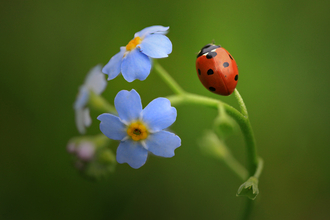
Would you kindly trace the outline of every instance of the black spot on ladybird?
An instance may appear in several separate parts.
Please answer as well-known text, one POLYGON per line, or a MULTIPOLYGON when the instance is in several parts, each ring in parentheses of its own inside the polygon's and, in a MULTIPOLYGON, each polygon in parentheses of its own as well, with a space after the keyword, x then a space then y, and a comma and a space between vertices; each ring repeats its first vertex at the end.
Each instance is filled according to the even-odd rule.
POLYGON ((210 92, 211 91, 215 91, 216 89, 213 87, 209 87, 210 92))
POLYGON ((236 82, 238 79, 238 75, 236 75, 234 79, 235 79, 236 82))
POLYGON ((233 60, 233 57, 229 54, 228 54, 231 60, 233 60))
POLYGON ((207 75, 211 75, 215 72, 211 69, 210 69, 207 71, 207 75))
POLYGON ((218 54, 215 52, 209 52, 206 56, 207 59, 210 59, 216 56, 218 54))
POLYGON ((228 67, 229 65, 229 63, 228 62, 224 62, 223 65, 224 67, 228 67))
POLYGON ((197 56, 197 58, 201 56, 206 53, 210 52, 215 49, 221 47, 220 45, 208 44, 204 46, 200 51, 197 56))
POLYGON ((198 74, 201 75, 201 72, 199 68, 198 70, 198 74))

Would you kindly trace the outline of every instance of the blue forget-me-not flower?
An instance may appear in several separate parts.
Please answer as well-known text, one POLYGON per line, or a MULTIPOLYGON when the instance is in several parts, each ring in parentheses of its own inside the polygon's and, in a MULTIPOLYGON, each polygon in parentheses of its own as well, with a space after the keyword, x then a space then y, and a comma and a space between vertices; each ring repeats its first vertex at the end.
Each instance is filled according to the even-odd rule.
POLYGON ((157 25, 145 28, 139 32, 135 33, 134 38, 126 46, 120 47, 120 52, 113 56, 110 60, 104 67, 102 70, 104 73, 108 75, 108 80, 111 80, 118 76, 121 72, 126 81, 131 82, 137 79, 141 80, 145 80, 149 74, 151 69, 151 58, 163 58, 167 57, 172 51, 172 44, 168 37, 165 36, 169 28, 157 25))
POLYGON ((132 167, 136 169, 139 168, 145 164, 149 152, 155 155, 163 157, 174 157, 174 150, 181 145, 181 139, 173 133, 163 130, 167 128, 175 122, 177 114, 176 108, 172 107, 170 101, 165 98, 157 98, 152 101, 143 109, 140 96, 133 88, 131 91, 123 90, 116 95, 114 103, 119 116, 120 117, 107 113, 99 115, 97 119, 101 121, 100 125, 100 129, 104 135, 113 140, 120 140, 120 143, 117 149, 116 158, 118 163, 127 163, 132 167))
POLYGON ((76 125, 78 130, 81 134, 85 133, 86 129, 85 128, 89 126, 90 126, 92 121, 90 116, 89 109, 87 106, 90 96, 91 91, 97 95, 101 94, 104 90, 106 88, 107 82, 104 77, 104 75, 101 71, 101 65, 98 65, 91 69, 86 78, 84 84, 80 86, 78 95, 74 104, 75 116, 76 125))

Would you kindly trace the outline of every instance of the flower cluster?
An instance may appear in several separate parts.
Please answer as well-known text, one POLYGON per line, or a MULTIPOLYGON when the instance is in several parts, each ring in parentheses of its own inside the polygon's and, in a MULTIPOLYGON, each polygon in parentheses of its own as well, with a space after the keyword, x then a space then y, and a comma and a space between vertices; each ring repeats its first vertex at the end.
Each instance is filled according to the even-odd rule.
POLYGON ((74 166, 78 169, 83 176, 92 179, 100 179, 106 177, 110 173, 114 171, 116 165, 115 158, 114 154, 112 152, 107 146, 109 139, 102 134, 92 136, 85 136, 72 138, 69 142, 67 146, 67 150, 72 156, 74 166))
MULTIPOLYGON (((104 113, 98 116, 97 120, 100 120, 100 129, 103 134, 110 139, 120 141, 116 154, 117 163, 127 163, 132 167, 137 169, 144 165, 147 159, 149 153, 163 157, 173 157, 175 149, 181 145, 181 139, 175 134, 165 130, 175 122, 177 115, 176 109, 172 107, 170 101, 165 98, 157 98, 152 101, 143 109, 140 96, 133 88, 131 91, 121 90, 115 97, 114 103, 118 116, 108 113, 104 113)), ((102 71, 104 73, 108 75, 108 80, 112 80, 121 73, 126 81, 131 82, 137 79, 141 80, 145 80, 150 73, 152 65, 152 58, 166 58, 172 51, 172 43, 166 35, 169 27, 157 26, 152 26, 135 33, 134 38, 125 46, 120 48, 120 52, 113 56, 107 64, 103 67, 102 71)), ((91 124, 91 120, 88 107, 95 103, 89 100, 92 95, 100 95, 106 87, 106 82, 102 73, 100 66, 96 66, 91 70, 84 83, 80 88, 74 107, 76 114, 76 124, 80 133, 85 133, 85 128, 91 124)), ((77 156, 80 163, 95 160, 95 146, 89 142, 84 142, 78 145, 68 145, 68 151, 77 156)))
POLYGON ((102 72, 101 71, 101 65, 98 65, 91 69, 87 76, 83 85, 79 88, 79 92, 77 96, 77 98, 74 104, 75 116, 76 125, 78 130, 83 135, 86 131, 86 127, 90 126, 92 121, 90 115, 88 105, 90 98, 92 94, 99 95, 103 92, 106 87, 107 83, 102 72))

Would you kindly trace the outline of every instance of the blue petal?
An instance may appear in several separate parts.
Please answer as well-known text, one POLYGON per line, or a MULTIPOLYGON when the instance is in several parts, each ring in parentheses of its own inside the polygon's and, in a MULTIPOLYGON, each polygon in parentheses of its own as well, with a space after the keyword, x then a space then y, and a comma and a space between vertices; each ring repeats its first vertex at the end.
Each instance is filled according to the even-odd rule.
POLYGON ((141 48, 141 52, 152 58, 161 58, 168 57, 168 56, 172 51, 172 44, 168 37, 165 36, 160 34, 153 34, 145 37, 145 38, 139 46, 141 48))
POLYGON ((104 77, 104 75, 101 71, 102 67, 101 65, 98 65, 91 69, 87 76, 85 81, 85 85, 88 89, 93 91, 94 93, 98 95, 102 93, 106 87, 107 83, 107 82, 104 77))
POLYGON ((74 109, 77 110, 85 107, 87 104, 89 97, 89 92, 87 88, 86 89, 85 85, 84 85, 79 88, 79 92, 77 96, 76 100, 74 104, 74 109))
POLYGON ((111 80, 118 76, 118 75, 121 71, 121 67, 122 59, 126 50, 126 47, 121 47, 120 50, 120 52, 113 56, 107 64, 103 67, 102 72, 106 74, 108 74, 108 80, 111 80))
POLYGON ((165 27, 158 25, 154 25, 156 26, 152 26, 145 28, 139 32, 135 33, 134 37, 140 36, 139 37, 143 38, 148 35, 151 34, 155 33, 156 34, 166 34, 168 31, 169 27, 165 27))
POLYGON ((141 117, 140 116, 142 111, 142 107, 140 95, 133 89, 131 91, 123 90, 120 91, 116 96, 114 101, 115 107, 118 113, 119 117, 123 122, 127 124, 131 121, 136 120, 141 117))
POLYGON ((131 82, 137 79, 141 80, 141 81, 146 79, 150 72, 151 68, 151 62, 149 58, 145 54, 141 53, 139 49, 136 48, 130 52, 123 58, 121 66, 122 74, 126 81, 131 82))
POLYGON ((172 105, 171 104, 169 100, 165 98, 157 98, 152 101, 143 109, 142 114, 142 119, 148 126, 150 130, 154 132, 159 131, 168 127, 175 122, 177 114, 177 112, 175 108, 170 106, 172 105))
POLYGON ((148 138, 147 138, 145 142, 147 150, 154 154, 158 156, 165 157, 172 157, 175 155, 174 150, 180 146, 181 146, 181 139, 176 135, 170 132, 166 131, 161 131, 159 132, 150 134, 148 138))
POLYGON ((121 142, 117 149, 116 158, 118 163, 128 163, 131 167, 136 169, 139 168, 144 165, 147 159, 148 153, 148 151, 142 146, 141 142, 134 141, 130 140, 126 140, 121 142))
POLYGON ((90 126, 92 122, 90 115, 89 109, 87 108, 82 108, 75 110, 75 120, 78 131, 82 134, 83 134, 87 131, 86 130, 85 128, 90 126))
POLYGON ((101 121, 100 125, 100 129, 103 134, 109 138, 115 140, 121 140, 127 136, 126 129, 126 127, 121 121, 118 117, 108 113, 105 113, 98 116, 97 119, 101 121))

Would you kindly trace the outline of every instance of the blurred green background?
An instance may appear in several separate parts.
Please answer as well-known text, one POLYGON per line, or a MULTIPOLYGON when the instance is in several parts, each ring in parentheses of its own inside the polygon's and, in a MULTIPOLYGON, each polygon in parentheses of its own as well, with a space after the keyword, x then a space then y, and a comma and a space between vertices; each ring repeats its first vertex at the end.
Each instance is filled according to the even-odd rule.
MULTIPOLYGON (((330 219, 330 162, 329 133, 330 129, 329 76, 330 24, 329 2, 320 0, 238 1, 186 0, 146 1, 113 0, 93 1, 65 0, 51 1, 2 1, 0 9, 1 35, 1 60, 0 89, 1 93, 0 204, 0 219, 220 219, 238 219, 243 209, 245 198, 234 196, 241 182, 222 162, 202 155, 196 141, 211 125, 217 111, 205 107, 187 106, 177 106, 178 118, 172 129, 182 138, 182 146, 176 150, 176 156, 170 159, 150 157, 145 166, 137 170, 130 168, 127 164, 117 165, 116 172, 106 180, 99 182, 92 182, 82 178, 72 165, 71 157, 66 151, 66 144, 71 137, 79 135, 74 122, 74 112, 72 106, 78 90, 90 68, 99 63, 104 64, 133 38, 134 33, 148 26, 159 24, 170 27, 169 37, 173 44, 173 51, 168 58, 159 61, 186 91, 220 99, 238 108, 233 96, 221 97, 207 91, 198 80, 195 68, 196 53, 206 44, 213 40, 228 50, 238 62, 240 79, 237 87, 243 97, 248 108, 260 155, 264 158, 265 166, 259 184, 260 193, 255 202, 254 219, 279 220, 330 219)), ((171 95, 171 91, 153 71, 146 80, 128 83, 120 76, 109 82, 104 95, 111 103, 118 90, 135 88, 142 97, 144 106, 156 97, 171 95)), ((231 151, 245 164, 245 148, 241 133, 228 140, 231 151)), ((88 134, 98 134, 97 112, 92 112, 93 124, 88 130, 88 134)))

